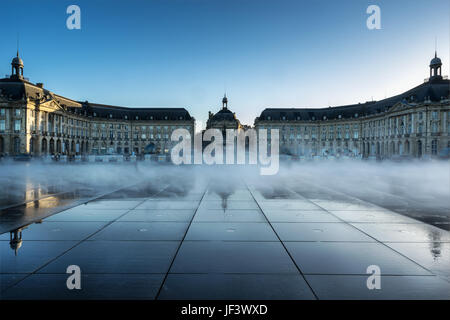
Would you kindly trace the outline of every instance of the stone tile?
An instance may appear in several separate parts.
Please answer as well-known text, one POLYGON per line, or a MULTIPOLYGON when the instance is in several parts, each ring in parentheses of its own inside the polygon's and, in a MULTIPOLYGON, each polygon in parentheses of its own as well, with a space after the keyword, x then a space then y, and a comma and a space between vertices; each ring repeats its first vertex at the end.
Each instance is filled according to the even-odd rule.
POLYGON ((246 300, 292 300, 299 299, 306 300, 315 299, 310 289, 300 274, 211 274, 169 274, 161 291, 160 299, 192 300, 190 299, 208 300, 212 299, 231 300, 241 299, 246 300))
POLYGON ((166 273, 179 244, 179 241, 165 241, 161 242, 155 241, 85 241, 38 272, 43 273, 65 273, 67 266, 74 264, 78 265, 81 269, 83 273, 166 273))
POLYGON ((353 274, 366 275, 367 267, 371 265, 376 265, 380 267, 382 275, 432 275, 427 270, 401 255, 397 253, 380 243, 335 242, 286 242, 285 245, 302 272, 305 274, 353 274))
POLYGON ((298 271, 281 244, 278 242, 233 242, 211 241, 184 241, 172 266, 171 273, 297 273, 298 271))
POLYGON ((342 210, 346 211, 353 210, 359 211, 368 210, 372 211, 375 210, 381 210, 385 209, 375 205, 367 202, 355 200, 343 201, 345 200, 310 200, 322 208, 326 210, 334 211, 335 210, 342 210))
POLYGON ((96 201, 89 202, 85 205, 81 205, 84 206, 88 209, 132 209, 138 205, 143 201, 141 200, 128 200, 130 201, 124 200, 100 200, 96 201))
POLYGON ((114 222, 89 239, 90 240, 182 240, 188 226, 188 222, 114 222))
POLYGON ((120 221, 132 221, 137 222, 141 221, 146 222, 160 221, 173 222, 189 222, 194 214, 195 209, 180 209, 176 210, 170 209, 140 209, 138 210, 132 210, 122 217, 117 220, 120 221))
POLYGON ((268 217, 266 218, 271 222, 341 222, 340 220, 331 214, 323 210, 303 210, 264 210, 264 214, 268 217))
POLYGON ((443 299, 447 300, 450 299, 450 283, 447 282, 435 276, 381 276, 381 290, 374 289, 370 291, 367 287, 367 276, 349 275, 306 275, 306 278, 319 299, 346 300, 363 300, 368 299, 373 300, 377 299, 412 300, 443 299))
POLYGON ((18 282, 27 276, 27 274, 0 274, 0 300, 4 299, 3 298, 3 296, 2 291, 3 291, 7 288, 18 282))
POLYGON ((436 242, 431 242, 429 243, 385 243, 385 244, 423 266, 435 274, 447 278, 450 282, 450 243, 436 242))
POLYGON ((196 214, 193 221, 196 222, 267 222, 264 216, 260 210, 233 210, 213 209, 205 210, 199 210, 196 214))
POLYGON ((374 242, 375 240, 367 236, 353 227, 345 223, 271 223, 282 241, 357 241, 374 242))
MULTIPOLYGON (((45 220, 41 223, 30 224, 28 227, 22 230, 22 239, 25 240, 83 240, 96 232, 106 225, 108 222, 48 222, 45 220)), ((0 240, 10 240, 10 233, 5 233, 0 236, 0 240)))
POLYGON ((287 210, 317 210, 322 209, 313 203, 309 201, 297 200, 279 200, 277 201, 260 201, 258 202, 261 207, 264 211, 269 210, 282 210, 280 211, 287 210))
POLYGON ((429 242, 450 241, 450 232, 438 228, 424 223, 412 224, 393 224, 379 223, 375 224, 361 223, 352 223, 354 226, 373 237, 382 242, 429 242))
POLYGON ((81 279, 81 290, 68 290, 66 283, 69 274, 33 274, 5 292, 0 299, 13 299, 27 300, 30 299, 48 300, 105 299, 155 299, 157 293, 163 281, 164 274, 82 274, 81 279))
POLYGON ((338 217, 344 221, 352 223, 420 223, 419 221, 387 210, 383 211, 369 210, 360 211, 356 210, 338 211, 333 211, 333 210, 329 212, 338 217))
POLYGON ((116 219, 125 213, 129 211, 129 209, 86 209, 86 206, 83 205, 66 210, 51 216, 45 219, 45 221, 52 222, 57 221, 61 222, 74 221, 112 221, 116 219))
POLYGON ((235 210, 233 209, 240 210, 258 210, 259 208, 255 201, 231 201, 229 200, 225 202, 221 201, 203 201, 199 207, 199 211, 212 209, 226 209, 235 210))
POLYGON ((29 273, 34 271, 71 248, 78 242, 76 241, 23 241, 22 245, 15 256, 15 252, 10 247, 9 241, 0 241, 0 273, 29 273))
POLYGON ((186 240, 221 240, 244 241, 279 241, 269 224, 265 223, 253 223, 249 222, 245 223, 223 223, 195 222, 197 223, 192 223, 186 236, 186 240))
POLYGON ((135 208, 133 209, 188 209, 197 209, 198 205, 199 205, 199 201, 172 201, 174 202, 168 201, 156 201, 148 200, 143 203, 139 205, 135 208))

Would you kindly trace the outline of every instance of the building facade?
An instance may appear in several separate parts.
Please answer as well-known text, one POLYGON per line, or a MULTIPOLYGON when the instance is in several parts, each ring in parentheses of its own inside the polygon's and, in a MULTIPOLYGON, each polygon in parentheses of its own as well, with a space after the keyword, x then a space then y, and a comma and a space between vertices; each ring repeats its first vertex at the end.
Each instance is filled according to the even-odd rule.
POLYGON ((178 128, 184 128, 193 134, 195 127, 195 120, 185 108, 130 108, 75 101, 58 95, 44 88, 42 83, 33 84, 23 77, 23 71, 24 65, 18 54, 12 61, 12 69, 10 78, 0 79, 0 155, 7 155, 30 154, 34 156, 42 156, 55 154, 68 155, 107 154, 140 155, 146 153, 169 154, 172 143, 170 139, 171 132, 178 128))
MULTIPOLYGON (((423 83, 399 95, 382 100, 337 107, 319 108, 267 108, 255 120, 254 129, 267 129, 270 143, 270 129, 278 129, 280 137, 280 153, 302 157, 356 157, 381 159, 402 156, 418 158, 436 156, 450 147, 450 100, 449 95, 450 81, 441 74, 442 63, 436 54, 430 63, 430 77, 423 83)), ((44 88, 42 83, 33 84, 23 76, 24 65, 18 54, 12 61, 11 76, 0 80, 0 155, 30 154, 34 156, 42 156, 56 154, 72 156, 76 155, 105 154, 141 155, 145 153, 168 154, 175 143, 170 140, 172 131, 179 128, 185 128, 194 136, 195 120, 185 108, 131 108, 76 101, 56 94, 44 88)), ((214 114, 209 112, 206 128, 220 129, 225 137, 226 129, 247 129, 228 108, 228 98, 224 96, 221 110, 214 114)))
POLYGON ((255 129, 267 129, 269 138, 271 129, 278 129, 280 137, 280 153, 302 157, 337 157, 341 156, 384 159, 401 156, 418 158, 436 156, 445 149, 450 148, 450 102, 449 95, 450 81, 441 74, 442 63, 436 54, 430 63, 430 76, 424 83, 399 95, 379 101, 373 101, 353 105, 313 109, 309 108, 295 108, 289 109, 271 108, 265 109, 255 121, 255 129))

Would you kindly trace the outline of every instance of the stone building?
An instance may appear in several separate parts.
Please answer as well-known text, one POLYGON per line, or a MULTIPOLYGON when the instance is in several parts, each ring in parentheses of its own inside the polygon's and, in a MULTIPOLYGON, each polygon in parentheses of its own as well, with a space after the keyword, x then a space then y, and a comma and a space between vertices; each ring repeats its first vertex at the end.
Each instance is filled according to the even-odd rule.
POLYGON ((303 157, 312 157, 316 156, 325 157, 341 156, 371 158, 389 158, 401 156, 418 158, 438 155, 444 148, 450 148, 450 102, 449 95, 450 83, 448 79, 441 74, 442 61, 436 55, 429 64, 430 72, 430 77, 421 84, 401 94, 382 100, 337 107, 319 108, 292 108, 288 109, 276 108, 265 109, 255 120, 255 129, 268 129, 268 138, 270 134, 270 129, 279 129, 280 139, 280 153, 303 157))
POLYGON ((44 88, 42 83, 33 84, 23 76, 24 65, 18 54, 13 59, 11 76, 0 80, 0 155, 6 155, 29 154, 37 156, 53 154, 78 155, 91 154, 142 154, 147 151, 162 154, 168 154, 172 145, 170 140, 171 132, 178 128, 188 129, 193 135, 195 127, 195 120, 185 108, 130 108, 104 105, 87 102, 80 102, 60 96, 44 88))
POLYGON ((236 117, 235 113, 228 109, 228 99, 225 94, 222 100, 222 109, 215 114, 209 111, 208 118, 206 126, 206 129, 212 129, 210 128, 218 129, 222 130, 224 137, 225 135, 226 129, 241 129, 242 127, 241 123, 236 117))

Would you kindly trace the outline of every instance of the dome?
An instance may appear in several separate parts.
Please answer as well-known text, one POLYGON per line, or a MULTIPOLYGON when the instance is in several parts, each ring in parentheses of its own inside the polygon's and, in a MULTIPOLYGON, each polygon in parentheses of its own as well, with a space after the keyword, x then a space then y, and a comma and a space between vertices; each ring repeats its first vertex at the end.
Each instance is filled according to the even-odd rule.
POLYGON ((435 56, 430 62, 430 67, 437 66, 441 66, 442 64, 441 59, 437 57, 436 53, 435 56))
POLYGON ((213 115, 212 120, 215 121, 231 121, 235 120, 235 116, 234 113, 227 109, 223 109, 213 115))
POLYGON ((18 57, 14 57, 12 60, 12 63, 10 63, 14 66, 18 66, 22 67, 24 66, 23 61, 20 57, 16 56, 18 57))

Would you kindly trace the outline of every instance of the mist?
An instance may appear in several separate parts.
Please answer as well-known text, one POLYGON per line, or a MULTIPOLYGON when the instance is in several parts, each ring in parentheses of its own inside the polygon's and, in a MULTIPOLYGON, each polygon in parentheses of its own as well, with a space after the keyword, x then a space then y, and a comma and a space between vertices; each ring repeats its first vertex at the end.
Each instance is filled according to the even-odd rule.
POLYGON ((55 164, 44 164, 36 160, 27 163, 13 162, 3 162, 0 166, 0 209, 61 192, 78 191, 75 197, 86 198, 103 195, 110 199, 127 197, 142 198, 163 190, 162 195, 168 198, 184 197, 190 194, 203 194, 207 189, 227 199, 236 189, 251 187, 267 199, 328 199, 331 193, 337 198, 362 200, 387 209, 395 211, 448 230, 450 223, 450 163, 445 161, 409 162, 373 162, 353 160, 337 161, 318 161, 281 163, 279 172, 272 176, 261 176, 257 165, 180 165, 139 162, 135 163, 55 164))

